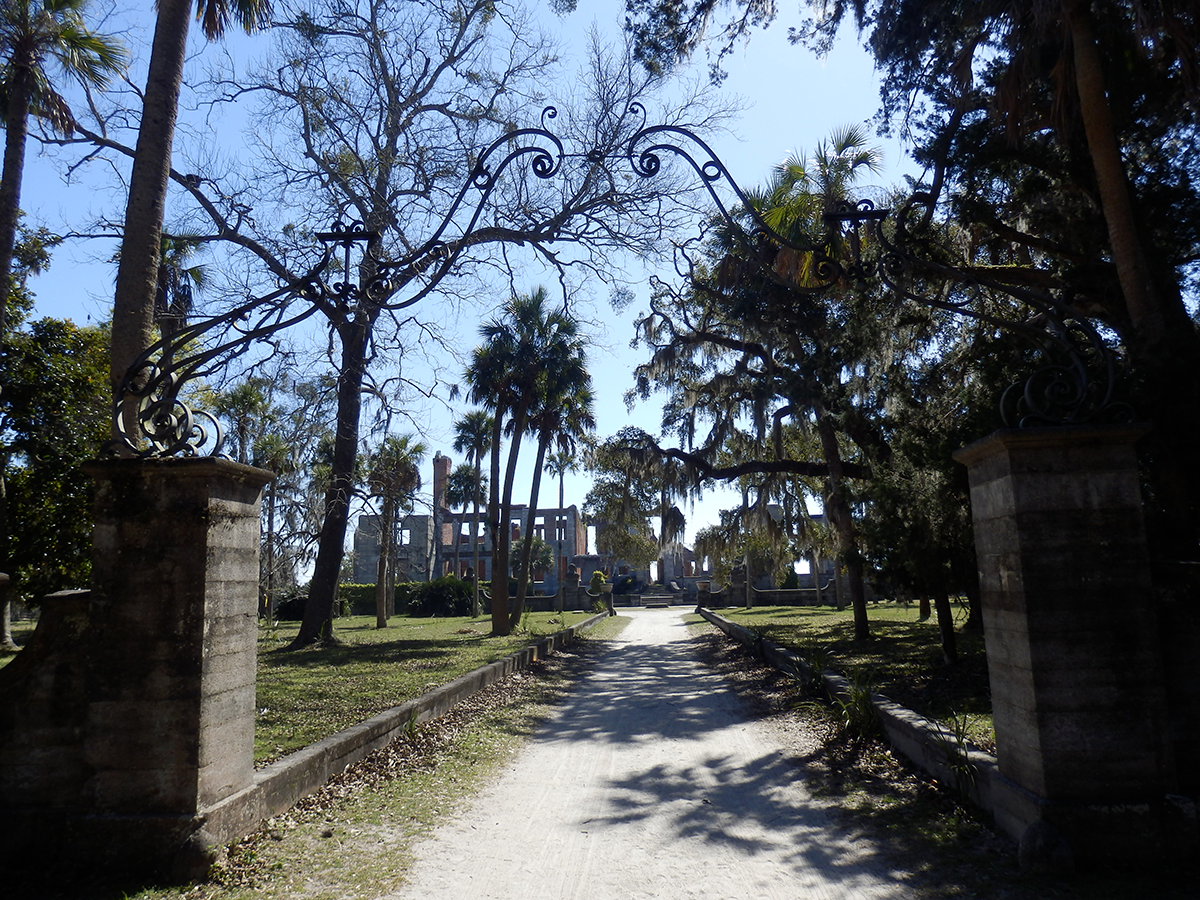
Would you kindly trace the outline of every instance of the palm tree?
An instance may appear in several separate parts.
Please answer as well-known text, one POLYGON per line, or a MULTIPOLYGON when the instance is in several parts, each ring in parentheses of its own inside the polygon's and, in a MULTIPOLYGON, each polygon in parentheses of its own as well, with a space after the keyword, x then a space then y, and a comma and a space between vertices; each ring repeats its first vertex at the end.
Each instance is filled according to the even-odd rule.
MULTIPOLYGON (((474 465, 468 462, 459 465, 450 474, 447 480, 445 491, 445 501, 448 508, 464 511, 469 504, 474 503, 477 510, 481 488, 480 477, 474 465)), ((454 572, 457 577, 461 571, 461 521, 459 518, 454 531, 454 572)))
POLYGON ((86 27, 82 16, 88 0, 6 0, 0 7, 0 109, 4 110, 6 135, 3 167, 0 176, 0 335, 4 333, 11 282, 11 264, 16 241, 24 158, 30 115, 45 121, 53 130, 69 136, 76 124, 71 109, 50 78, 51 68, 87 87, 102 87, 126 65, 128 56, 122 44, 114 38, 93 33, 86 27))
POLYGON ((539 396, 538 383, 543 371, 553 369, 578 349, 578 326, 566 312, 548 311, 545 288, 538 288, 530 294, 514 296, 505 307, 503 317, 490 320, 481 327, 482 345, 476 348, 466 372, 471 401, 491 409, 494 418, 491 437, 488 515, 493 537, 492 588, 492 621, 494 634, 507 635, 512 628, 508 614, 508 587, 506 574, 509 570, 511 499, 520 445, 528 425, 529 414, 539 396), (512 438, 503 484, 500 484, 500 443, 505 432, 512 438))
POLYGON ((594 409, 595 397, 592 390, 592 380, 587 371, 587 359, 583 352, 583 341, 577 341, 575 354, 563 358, 557 368, 547 367, 542 376, 538 406, 529 417, 530 430, 538 441, 538 457, 534 463, 532 484, 529 489, 529 523, 521 550, 521 568, 517 576, 517 599, 511 618, 514 627, 520 620, 529 586, 530 556, 533 551, 533 524, 538 516, 538 496, 541 485, 541 473, 546 469, 546 453, 552 443, 557 442, 562 452, 574 445, 576 438, 596 428, 594 409))
POLYGON ((378 520, 379 550, 376 585, 376 628, 387 627, 388 611, 389 581, 394 579, 394 567, 390 566, 390 560, 394 553, 393 539, 398 511, 402 508, 411 508, 411 497, 421 484, 420 469, 427 451, 426 445, 413 439, 411 435, 387 436, 370 458, 368 464, 368 479, 372 495, 380 498, 381 504, 378 520))
POLYGON ((250 464, 252 451, 257 437, 261 436, 263 426, 273 418, 270 401, 266 392, 270 385, 263 377, 253 376, 225 391, 217 393, 214 399, 214 411, 228 420, 232 427, 229 434, 233 448, 233 458, 239 463, 250 464))
MULTIPOLYGON (((141 119, 131 175, 113 309, 110 374, 114 388, 118 387, 130 366, 151 342, 155 296, 159 285, 158 272, 162 250, 161 239, 173 139, 192 8, 192 0, 159 0, 141 119)), ((221 38, 232 16, 249 34, 268 20, 270 0, 197 0, 195 14, 209 40, 221 38)), ((130 434, 136 434, 132 405, 128 409, 130 434)))
MULTIPOLYGON (((85 86, 102 87, 127 64, 127 53, 117 40, 88 31, 81 16, 88 0, 4 0, 0 5, 0 104, 6 133, 3 162, 0 166, 0 340, 6 334, 8 301, 13 291, 12 266, 18 228, 24 161, 30 115, 42 120, 58 132, 70 135, 76 124, 69 106, 50 78, 51 68, 85 86)), ((0 471, 0 569, 8 569, 8 514, 7 489, 0 471)), ((0 583, 0 623, 9 622, 10 605, 6 583, 0 583)), ((6 630, 0 624, 0 645, 6 648, 13 644, 6 630)))
POLYGON ((201 245, 192 237, 163 235, 161 242, 160 264, 158 270, 154 314, 162 338, 169 339, 181 330, 192 310, 195 292, 202 290, 208 281, 205 266, 194 264, 189 266, 201 245))
MULTIPOLYGON (((565 475, 579 471, 580 467, 574 440, 564 435, 567 441, 561 448, 548 454, 546 459, 545 470, 559 481, 559 496, 558 509, 563 511, 565 502, 565 475)), ((565 536, 565 527, 561 529, 556 522, 556 550, 555 565, 556 577, 561 582, 564 574, 559 570, 563 554, 563 540, 565 536)), ((558 596, 563 597, 561 590, 558 596)))
POLYGON ((481 577, 479 547, 480 507, 480 494, 487 484, 482 472, 483 455, 489 452, 494 418, 483 410, 476 410, 468 413, 455 423, 456 435, 453 446, 456 452, 467 452, 468 462, 474 466, 476 482, 479 488, 473 500, 473 524, 472 528, 473 566, 474 574, 472 615, 477 618, 480 614, 479 583, 481 577))
POLYGON ((537 456, 533 472, 528 514, 528 524, 523 542, 518 579, 518 594, 509 622, 514 628, 520 620, 529 584, 534 534, 533 525, 537 515, 539 490, 547 452, 551 443, 558 439, 561 443, 560 448, 573 444, 576 437, 595 429, 594 402, 590 376, 587 372, 582 340, 576 339, 571 353, 555 360, 559 365, 552 367, 550 358, 541 374, 538 407, 530 414, 530 430, 537 438, 537 456))

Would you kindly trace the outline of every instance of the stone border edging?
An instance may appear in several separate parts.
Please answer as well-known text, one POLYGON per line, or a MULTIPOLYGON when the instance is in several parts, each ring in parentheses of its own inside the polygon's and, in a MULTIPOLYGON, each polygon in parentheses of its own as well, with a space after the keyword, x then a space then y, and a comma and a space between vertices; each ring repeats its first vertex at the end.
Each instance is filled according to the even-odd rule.
MULTIPOLYGON (((1000 775, 997 758, 967 743, 964 748, 972 775, 967 777, 960 762, 955 768, 950 765, 958 749, 951 732, 946 726, 903 707, 880 694, 872 694, 872 703, 884 733, 892 747, 943 785, 948 786, 965 795, 982 809, 994 815, 998 826, 1018 840, 1025 828, 1008 810, 1013 799, 998 796, 1006 787, 1010 793, 1014 786, 1000 775)), ((812 677, 814 669, 794 652, 762 636, 703 607, 697 607, 697 613, 727 635, 753 648, 755 654, 780 671, 812 677)), ((826 690, 831 697, 843 699, 849 697, 849 682, 845 677, 830 669, 820 673, 826 690)))
POLYGON ((444 685, 293 753, 255 772, 253 785, 201 811, 208 838, 216 847, 228 844, 256 830, 261 822, 292 807, 296 802, 320 788, 331 778, 373 751, 389 744, 408 728, 413 720, 420 723, 436 718, 458 703, 488 686, 569 644, 578 634, 594 626, 609 615, 604 612, 551 635, 509 656, 465 674, 444 685))

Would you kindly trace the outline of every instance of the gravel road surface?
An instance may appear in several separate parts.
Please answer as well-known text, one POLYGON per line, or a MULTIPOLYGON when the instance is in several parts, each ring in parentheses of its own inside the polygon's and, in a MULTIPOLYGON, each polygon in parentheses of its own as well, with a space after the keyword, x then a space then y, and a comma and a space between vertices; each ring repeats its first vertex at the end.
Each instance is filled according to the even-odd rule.
POLYGON ((632 610, 632 622, 599 659, 587 682, 579 685, 498 779, 461 816, 418 846, 412 882, 388 900, 610 900, 708 898, 715 900, 877 900, 908 897, 901 874, 881 869, 878 855, 857 847, 834 826, 823 803, 812 799, 774 728, 751 717, 723 678, 702 666, 692 655, 681 609, 632 610))

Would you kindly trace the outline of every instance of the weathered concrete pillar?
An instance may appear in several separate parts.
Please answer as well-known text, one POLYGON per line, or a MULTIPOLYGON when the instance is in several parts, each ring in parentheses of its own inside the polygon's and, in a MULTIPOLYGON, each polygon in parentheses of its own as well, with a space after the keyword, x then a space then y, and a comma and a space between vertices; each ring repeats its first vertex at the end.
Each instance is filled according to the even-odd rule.
POLYGON ((1022 839, 1022 860, 1034 865, 1147 860, 1197 843, 1196 825, 1186 807, 1171 800, 1177 782, 1168 733, 1162 661, 1153 601, 1134 445, 1144 431, 1140 426, 1003 430, 958 452, 956 459, 968 466, 1000 772, 1009 788, 997 813, 998 824, 1022 839))
POLYGON ((564 581, 564 609, 567 604, 571 604, 571 609, 576 610, 585 608, 581 597, 580 588, 580 572, 573 566, 569 566, 564 581))
POLYGON ((572 609, 580 609, 579 591, 580 585, 580 573, 572 564, 568 569, 561 589, 563 611, 570 605, 572 609))
POLYGON ((260 497, 271 473, 223 460, 177 459, 160 461, 116 460, 87 466, 96 484, 92 604, 88 641, 89 704, 83 743, 84 759, 91 773, 82 798, 87 814, 78 821, 80 844, 109 860, 138 859, 150 868, 202 868, 209 850, 200 811, 252 783, 253 751, 260 497))

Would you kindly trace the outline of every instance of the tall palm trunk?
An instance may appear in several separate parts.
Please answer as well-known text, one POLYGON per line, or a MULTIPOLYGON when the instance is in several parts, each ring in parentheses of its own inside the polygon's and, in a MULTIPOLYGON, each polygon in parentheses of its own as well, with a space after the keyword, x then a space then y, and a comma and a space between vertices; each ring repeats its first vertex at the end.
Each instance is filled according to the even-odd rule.
POLYGON ((508 543, 506 539, 507 521, 502 522, 500 468, 500 441, 502 434, 502 418, 498 409, 494 419, 492 441, 490 452, 490 474, 488 506, 489 527, 491 532, 491 553, 492 557, 491 576, 491 614, 493 635, 501 636, 509 633, 507 604, 508 600, 508 543))
MULTIPOLYGON (((161 250, 161 237, 175 123, 186 52, 191 0, 159 0, 157 17, 125 217, 121 253, 118 267, 113 312, 110 363, 110 377, 114 390, 118 388, 131 365, 152 341, 153 308, 161 250)), ((126 434, 136 435, 136 404, 131 401, 125 405, 126 434)))
POLYGON ((28 79, 30 71, 27 66, 18 66, 18 76, 13 78, 8 99, 9 104, 5 121, 6 135, 2 170, 0 170, 0 339, 6 334, 8 301, 12 290, 11 271, 20 211, 20 191, 28 129, 29 99, 28 79))
POLYGON ((387 627, 388 613, 388 586, 392 548, 393 521, 395 517, 395 502, 390 492, 385 492, 382 502, 379 524, 379 539, 380 545, 377 565, 376 594, 375 600, 377 621, 376 628, 381 629, 387 627))
POLYGON ((475 460, 476 472, 476 482, 473 503, 473 515, 472 538, 474 579, 473 580, 473 600, 472 611, 473 617, 479 617, 481 612, 479 586, 481 577, 480 566, 480 551, 479 546, 480 516, 479 489, 481 477, 481 461, 477 455, 475 460))
MULTIPOLYGON (((21 177, 27 134, 29 98, 27 78, 18 77, 13 79, 6 119, 6 137, 3 167, 0 171, 0 341, 4 341, 7 331, 7 306, 12 287, 11 270, 19 213, 21 177)), ((0 585, 0 650, 15 650, 16 646, 11 633, 11 597, 8 580, 4 580, 0 585)), ((3 468, 0 468, 0 571, 7 572, 9 562, 8 519, 7 494, 3 468)))
POLYGON ((513 487, 521 442, 524 435, 529 403, 524 401, 513 410, 511 444, 501 493, 497 498, 495 484, 499 477, 499 447, 501 432, 501 416, 497 413, 493 439, 491 499, 495 499, 495 512, 489 511, 494 532, 493 542, 492 609, 493 634, 500 636, 510 634, 513 626, 508 611, 509 592, 508 588, 511 535, 510 525, 513 487))
POLYGON ((510 616, 510 628, 515 628, 520 622, 524 607, 531 575, 530 568, 534 532, 533 525, 538 512, 538 503, 542 469, 550 441, 550 436, 539 437, 536 461, 533 471, 526 532, 523 537, 518 578, 517 594, 513 610, 510 616))
POLYGON ((453 533, 454 547, 454 573, 455 577, 461 577, 462 570, 461 565, 461 513, 454 514, 454 529, 453 533))
POLYGON ((555 527, 557 551, 555 561, 556 580, 557 584, 556 603, 556 611, 561 613, 565 610, 566 564, 563 558, 563 545, 566 529, 566 518, 564 513, 565 493, 565 468, 559 473, 559 497, 558 512, 556 516, 555 527))

